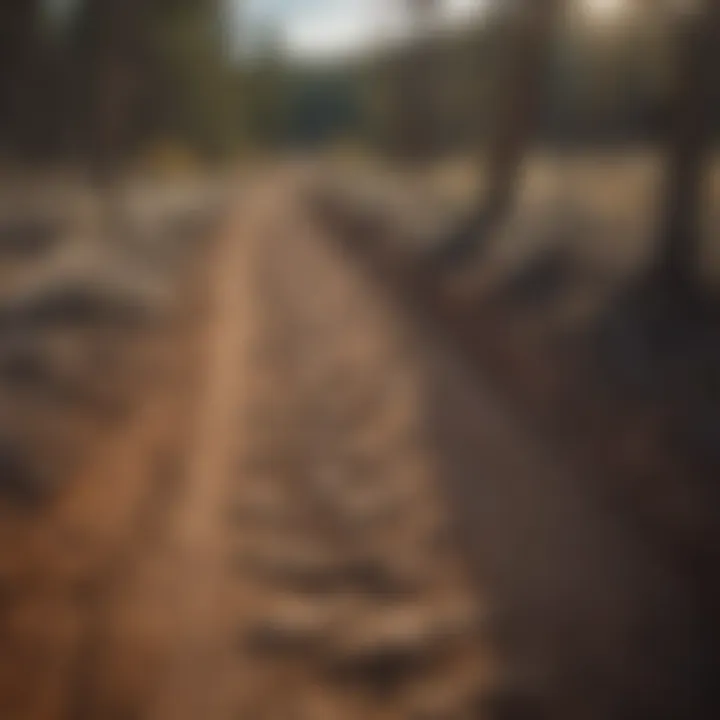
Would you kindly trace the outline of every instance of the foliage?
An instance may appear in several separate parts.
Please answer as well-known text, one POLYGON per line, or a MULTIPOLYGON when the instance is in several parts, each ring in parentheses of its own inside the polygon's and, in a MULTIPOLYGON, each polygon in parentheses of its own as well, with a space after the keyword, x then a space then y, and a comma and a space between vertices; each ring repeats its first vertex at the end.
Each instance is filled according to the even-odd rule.
MULTIPOLYGON (((223 0, 4 0, 0 5, 0 153, 27 157, 92 159, 98 152, 98 135, 123 158, 146 153, 148 148, 165 145, 184 146, 190 154, 210 159, 228 156, 240 149, 315 145, 339 141, 370 145, 392 152, 404 139, 402 81, 416 54, 412 45, 396 46, 372 56, 325 66, 293 64, 284 55, 277 37, 260 38, 259 51, 250 58, 231 53, 223 33, 223 0)), ((654 138, 663 126, 673 53, 672 32, 662 14, 647 8, 616 28, 567 23, 558 36, 542 130, 545 139, 584 142, 625 142, 654 138)), ((504 14, 494 13, 482 23, 439 36, 434 48, 433 73, 427 80, 437 150, 445 152, 472 148, 485 142, 488 125, 494 111, 493 79, 504 40, 504 14)))

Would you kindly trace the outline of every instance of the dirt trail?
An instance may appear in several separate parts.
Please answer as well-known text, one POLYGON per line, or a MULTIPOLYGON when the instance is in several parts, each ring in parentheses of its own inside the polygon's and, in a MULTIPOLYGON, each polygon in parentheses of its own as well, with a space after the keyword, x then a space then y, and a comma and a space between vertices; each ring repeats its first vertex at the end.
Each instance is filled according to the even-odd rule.
POLYGON ((483 616, 451 538, 422 418, 421 374, 412 333, 318 236, 291 187, 270 180, 250 190, 213 253, 203 305, 169 349, 164 376, 146 394, 145 405, 122 428, 96 447, 83 472, 57 501, 40 511, 3 510, 0 552, 0 715, 11 720, 194 719, 455 718, 473 717, 478 694, 490 674, 482 643, 483 616))
POLYGON ((249 186, 201 268, 177 327, 161 345, 160 372, 145 389, 143 404, 101 442, 95 432, 85 468, 52 503, 32 510, 0 504, 0 718, 12 720, 446 720, 533 716, 605 718, 682 716, 708 642, 687 581, 668 567, 644 534, 603 502, 591 480, 547 452, 452 348, 424 325, 421 311, 392 298, 378 278, 360 268, 320 226, 303 201, 302 183, 285 171, 249 186))

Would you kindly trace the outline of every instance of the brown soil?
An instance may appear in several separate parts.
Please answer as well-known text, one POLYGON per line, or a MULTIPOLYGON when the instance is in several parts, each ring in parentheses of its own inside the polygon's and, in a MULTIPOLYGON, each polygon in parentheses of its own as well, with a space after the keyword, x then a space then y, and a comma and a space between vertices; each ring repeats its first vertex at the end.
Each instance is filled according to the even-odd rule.
MULTIPOLYGON (((502 610, 506 658, 525 681, 520 683, 530 700, 521 706, 520 717, 535 717, 542 707, 552 717, 671 717, 715 714, 719 627, 716 608, 718 596, 717 442, 718 314, 708 299, 672 297, 664 286, 612 274, 587 275, 600 266, 581 262, 577 254, 542 237, 542 213, 529 214, 526 242, 539 246, 524 262, 498 270, 487 249, 453 267, 441 266, 403 226, 399 205, 360 203, 352 193, 325 185, 314 195, 316 209, 347 257, 365 267, 369 277, 379 279, 398 304, 463 367, 466 378, 457 394, 475 396, 476 402, 447 404, 447 390, 437 396, 448 412, 437 413, 436 438, 444 439, 442 453, 467 481, 448 483, 477 568, 485 568, 484 589, 502 610), (594 301, 579 314, 573 306, 572 288, 581 290, 594 301), (516 417, 500 440, 492 441, 510 405, 516 417), (491 472, 480 481, 462 465, 491 472), (503 554, 514 547, 515 560, 503 554), (497 392, 503 401, 489 400, 497 392)), ((571 244, 580 245, 589 240, 561 213, 559 228, 572 227, 571 244)), ((506 234, 486 240, 496 251, 519 238, 506 234)), ((349 189, 362 185, 349 175, 349 189)))
POLYGON ((188 296, 184 318, 158 349, 161 371, 142 384, 142 403, 111 428, 86 434, 83 468, 44 505, 20 508, 9 501, 3 506, 0 549, 0 716, 9 720, 296 718, 475 718, 478 698, 492 676, 486 633, 487 619, 456 546, 441 491, 442 469, 428 433, 425 350, 414 332, 363 278, 323 242, 298 201, 292 181, 271 178, 248 190, 188 296))

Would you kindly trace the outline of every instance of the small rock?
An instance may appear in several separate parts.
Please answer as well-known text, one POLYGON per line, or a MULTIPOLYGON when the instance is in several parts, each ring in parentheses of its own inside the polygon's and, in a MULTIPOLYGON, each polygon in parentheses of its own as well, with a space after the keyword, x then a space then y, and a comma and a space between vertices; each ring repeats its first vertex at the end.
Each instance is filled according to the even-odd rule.
POLYGON ((472 623, 467 613, 448 609, 439 612, 434 607, 424 604, 415 606, 378 609, 377 613, 365 621, 352 624, 348 632, 333 645, 331 652, 332 669, 343 677, 362 683, 381 693, 394 692, 412 676, 434 662, 439 654, 460 634, 470 631, 472 623))
POLYGON ((277 586, 307 592, 325 592, 335 589, 344 582, 344 570, 342 560, 333 553, 324 548, 301 542, 278 542, 248 549, 244 557, 244 565, 249 567, 257 576, 272 583, 277 586))
POLYGON ((282 602, 273 607, 247 631, 243 633, 242 642, 252 650, 259 653, 268 653, 309 652, 318 649, 331 635, 337 621, 337 607, 330 606, 326 603, 311 602, 298 598, 285 598, 282 602))

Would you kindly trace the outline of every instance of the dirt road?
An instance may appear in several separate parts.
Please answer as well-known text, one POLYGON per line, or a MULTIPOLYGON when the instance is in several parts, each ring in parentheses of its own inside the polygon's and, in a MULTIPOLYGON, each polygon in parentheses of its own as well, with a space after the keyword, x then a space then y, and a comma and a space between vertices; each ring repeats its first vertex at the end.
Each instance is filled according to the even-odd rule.
POLYGON ((213 251, 202 292, 166 354, 163 370, 146 393, 143 407, 93 449, 83 471, 54 502, 39 510, 4 509, 0 550, 0 715, 9 720, 90 719, 309 718, 472 718, 478 694, 492 674, 482 636, 484 609, 473 592, 448 525, 421 405, 421 368, 413 335, 372 289, 324 244, 290 189, 269 181, 250 191, 213 251))
POLYGON ((403 311, 314 221, 291 174, 259 180, 245 193, 202 267, 137 409, 111 432, 94 435, 82 470, 53 501, 39 508, 0 506, 0 718, 11 720, 456 720, 491 717, 614 717, 682 717, 707 673, 708 640, 687 579, 669 566, 645 536, 602 500, 589 474, 570 472, 557 454, 549 454, 462 359, 424 327, 418 313, 403 311))

